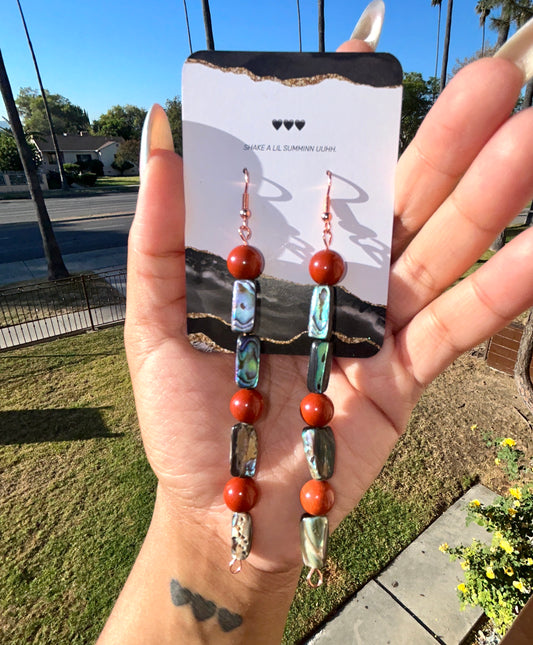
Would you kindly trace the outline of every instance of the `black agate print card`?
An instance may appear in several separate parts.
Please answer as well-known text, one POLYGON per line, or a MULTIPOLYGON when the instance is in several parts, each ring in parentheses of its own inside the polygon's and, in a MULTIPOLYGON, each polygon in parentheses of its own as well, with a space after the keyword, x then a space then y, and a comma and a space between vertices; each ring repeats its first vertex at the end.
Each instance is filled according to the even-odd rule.
POLYGON ((308 263, 315 252, 324 248, 321 220, 329 170, 331 174, 332 249, 343 256, 347 269, 343 279, 326 295, 334 320, 312 320, 311 325, 326 325, 336 356, 370 357, 382 346, 385 324, 393 215, 393 189, 400 122, 402 70, 396 59, 388 54, 213 52, 194 53, 183 66, 183 122, 186 216, 186 260, 188 335, 194 346, 206 351, 235 351, 235 324, 248 325, 246 310, 238 322, 232 321, 233 278, 225 263, 231 250, 242 243, 238 233, 244 185, 243 168, 249 172, 250 244, 260 250, 266 263, 251 295, 243 285, 241 297, 254 299, 253 334, 261 338, 261 352, 308 355, 312 340, 308 337, 309 307, 315 286, 309 276, 308 263))

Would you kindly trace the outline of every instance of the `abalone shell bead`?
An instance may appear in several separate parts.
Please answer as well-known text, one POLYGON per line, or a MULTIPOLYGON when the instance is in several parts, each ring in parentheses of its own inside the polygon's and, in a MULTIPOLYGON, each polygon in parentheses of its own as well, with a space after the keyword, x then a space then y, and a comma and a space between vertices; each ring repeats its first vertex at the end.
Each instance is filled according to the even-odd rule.
POLYGON ((321 427, 325 426, 330 422, 334 415, 334 405, 327 395, 311 392, 304 397, 300 404, 300 412, 303 419, 310 427, 321 427))
POLYGON ((319 516, 327 514, 334 504, 334 494, 332 489, 328 482, 320 480, 311 479, 303 486, 300 492, 300 502, 305 511, 310 515, 319 516))
POLYGON ((332 330, 333 310, 334 301, 333 288, 326 285, 321 285, 314 287, 311 301, 308 325, 308 334, 310 338, 325 340, 329 339, 332 330))
POLYGON ((309 266, 309 272, 312 278, 317 284, 324 285, 334 285, 340 281, 345 272, 345 264, 343 258, 336 252, 330 249, 323 249, 312 256, 309 266))
POLYGON ((335 441, 333 433, 330 427, 326 427, 310 428, 305 428, 302 433, 302 439, 306 458, 311 476, 316 480, 325 480, 331 478, 334 472, 335 454, 335 441))
POLYGON ((256 248, 252 246, 243 244, 232 249, 227 258, 227 267, 232 276, 239 280, 245 279, 249 280, 253 280, 259 276, 262 272, 264 267, 264 260, 260 251, 256 248))
POLYGON ((329 522, 327 516, 315 516, 303 515, 300 521, 300 542, 302 557, 304 565, 313 569, 319 569, 323 567, 326 558, 329 533, 329 522))
POLYGON ((322 393, 328 388, 332 359, 332 350, 330 342, 314 340, 311 346, 308 369, 307 386, 310 391, 316 393, 322 393))
POLYGON ((236 280, 233 285, 232 309, 231 314, 231 327, 232 331, 241 332, 251 332, 254 326, 255 320, 256 290, 256 286, 254 280, 236 280))
POLYGON ((224 500, 229 509, 238 513, 246 513, 255 505, 258 495, 258 491, 254 480, 248 477, 232 477, 227 483, 224 489, 224 500))
POLYGON ((258 385, 260 358, 260 341, 258 337, 250 335, 240 335, 237 340, 236 349, 235 380, 236 384, 242 388, 254 388, 258 385))
POLYGON ((246 423, 239 423, 232 426, 231 437, 230 464, 230 471, 232 476, 237 477, 253 477, 255 474, 258 450, 257 443, 257 435, 253 426, 246 423))
POLYGON ((252 389, 239 389, 233 396, 230 402, 230 409, 231 413, 238 421, 249 424, 253 424, 261 415, 264 407, 263 398, 259 391, 252 389))
POLYGON ((239 560, 243 560, 247 558, 250 552, 252 543, 252 521, 251 516, 247 513, 237 512, 233 514, 232 520, 231 543, 231 550, 232 556, 239 560))

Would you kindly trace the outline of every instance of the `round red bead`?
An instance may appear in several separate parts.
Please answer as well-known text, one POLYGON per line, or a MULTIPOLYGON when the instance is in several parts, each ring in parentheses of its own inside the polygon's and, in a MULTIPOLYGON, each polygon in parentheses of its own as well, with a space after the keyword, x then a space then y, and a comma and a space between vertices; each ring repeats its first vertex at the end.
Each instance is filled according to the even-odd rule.
POLYGON ((300 501, 302 506, 307 513, 315 516, 327 514, 334 504, 334 493, 327 481, 313 479, 308 481, 302 488, 300 494, 300 501))
POLYGON ((263 408, 263 399, 261 394, 255 389, 241 389, 234 394, 230 402, 230 410, 232 415, 239 421, 244 423, 253 424, 261 415, 263 408))
POLYGON ((300 406, 301 416, 308 425, 312 427, 321 427, 326 426, 333 417, 334 413, 334 407, 332 402, 326 394, 310 393, 302 399, 300 406))
POLYGON ((253 479, 246 477, 233 477, 226 484, 224 490, 224 500, 229 509, 235 512, 248 512, 256 503, 258 495, 258 491, 253 479))
POLYGON ((343 258, 336 252, 329 249, 324 249, 314 254, 309 265, 309 271, 312 279, 318 284, 332 286, 339 282, 343 276, 345 271, 345 264, 343 258))
POLYGON ((260 251, 254 247, 243 244, 233 249, 229 254, 227 258, 227 267, 232 276, 238 279, 247 279, 252 280, 258 277, 263 270, 264 264, 264 260, 260 251))

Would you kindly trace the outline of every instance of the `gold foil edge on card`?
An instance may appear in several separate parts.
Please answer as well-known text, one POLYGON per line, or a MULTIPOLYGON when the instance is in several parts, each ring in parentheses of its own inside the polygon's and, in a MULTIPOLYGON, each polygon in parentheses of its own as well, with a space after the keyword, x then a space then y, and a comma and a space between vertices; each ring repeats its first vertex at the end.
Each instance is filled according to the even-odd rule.
MULTIPOLYGON (((244 75, 248 76, 254 82, 270 81, 279 83, 286 86, 295 87, 303 87, 316 85, 324 81, 333 79, 351 83, 351 84, 361 86, 371 86, 367 83, 362 83, 356 82, 341 74, 323 74, 307 77, 298 77, 286 79, 281 79, 275 76, 260 76, 253 73, 248 69, 244 67, 225 67, 216 65, 207 61, 196 59, 188 60, 188 63, 192 63, 201 64, 212 69, 222 72, 244 75)), ((375 88, 378 89, 389 89, 401 87, 401 85, 392 85, 375 88)))
POLYGON ((218 352, 222 353, 231 354, 231 351, 216 344, 210 337, 203 333, 199 332, 197 333, 193 333, 188 335, 189 341, 192 346, 202 351, 207 352, 218 352))
POLYGON ((334 336, 339 340, 345 343, 354 345, 356 344, 367 343, 378 349, 381 349, 381 345, 377 343, 371 339, 366 337, 350 337, 345 335, 338 332, 333 332, 333 336, 334 336))

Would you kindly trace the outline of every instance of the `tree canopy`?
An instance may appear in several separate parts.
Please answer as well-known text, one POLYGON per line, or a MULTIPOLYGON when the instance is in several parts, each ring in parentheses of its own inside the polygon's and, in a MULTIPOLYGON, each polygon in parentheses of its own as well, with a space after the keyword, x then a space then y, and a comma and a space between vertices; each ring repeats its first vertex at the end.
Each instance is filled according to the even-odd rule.
POLYGON ((165 109, 169 122, 172 134, 175 150, 178 154, 182 155, 182 105, 181 100, 177 95, 175 97, 166 101, 165 105, 165 109))
MULTIPOLYGON (((90 122, 86 111, 79 106, 75 105, 67 98, 58 94, 52 94, 47 90, 45 90, 47 101, 55 131, 59 133, 77 134, 81 131, 87 131, 90 127, 90 122)), ((38 90, 28 87, 20 89, 16 102, 19 113, 23 122, 26 133, 48 135, 50 130, 46 115, 43 98, 38 90)))
POLYGON ((92 127, 94 134, 106 136, 119 136, 127 140, 133 139, 140 140, 141 136, 142 128, 147 112, 144 108, 140 108, 132 105, 115 105, 97 119, 93 121, 92 127))
POLYGON ((0 129, 0 172, 15 171, 22 171, 23 169, 15 141, 12 135, 0 129))
POLYGON ((405 72, 403 82, 403 95, 400 140, 400 154, 404 151, 415 135, 424 118, 436 99, 438 92, 438 81, 434 76, 426 81, 419 72, 405 72))

